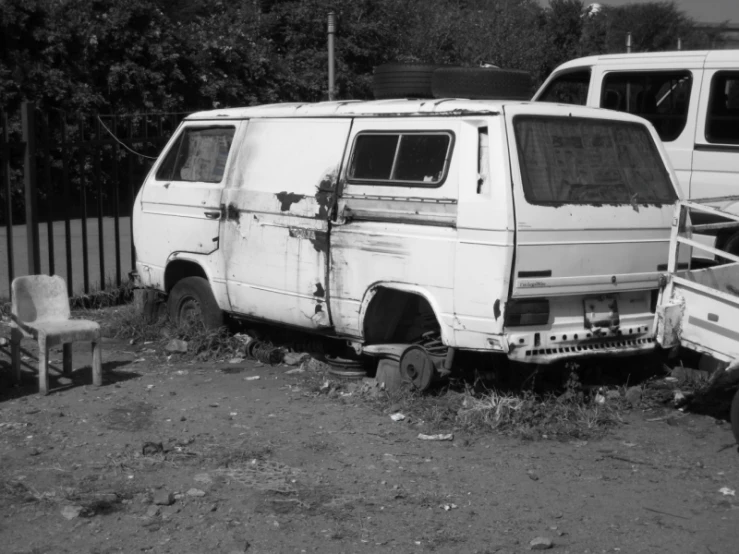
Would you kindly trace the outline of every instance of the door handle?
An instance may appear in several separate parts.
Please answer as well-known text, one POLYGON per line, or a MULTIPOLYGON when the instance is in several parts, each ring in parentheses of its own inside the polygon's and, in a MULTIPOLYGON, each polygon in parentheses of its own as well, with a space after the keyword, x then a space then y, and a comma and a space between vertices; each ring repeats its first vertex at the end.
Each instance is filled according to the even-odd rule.
POLYGON ((221 211, 219 210, 217 211, 205 211, 204 213, 207 219, 219 219, 221 216, 221 211))

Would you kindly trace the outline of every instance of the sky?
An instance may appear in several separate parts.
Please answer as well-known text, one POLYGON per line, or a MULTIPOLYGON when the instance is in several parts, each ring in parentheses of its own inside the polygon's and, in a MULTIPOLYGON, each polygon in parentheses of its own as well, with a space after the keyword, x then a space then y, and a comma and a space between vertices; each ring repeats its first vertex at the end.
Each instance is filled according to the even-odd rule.
MULTIPOLYGON (((731 23, 735 24, 739 24, 739 0, 674 0, 677 7, 698 22, 703 23, 719 23, 727 20, 731 23)), ((583 0, 585 5, 595 2, 613 6, 618 6, 633 3, 640 3, 640 0, 583 0)))

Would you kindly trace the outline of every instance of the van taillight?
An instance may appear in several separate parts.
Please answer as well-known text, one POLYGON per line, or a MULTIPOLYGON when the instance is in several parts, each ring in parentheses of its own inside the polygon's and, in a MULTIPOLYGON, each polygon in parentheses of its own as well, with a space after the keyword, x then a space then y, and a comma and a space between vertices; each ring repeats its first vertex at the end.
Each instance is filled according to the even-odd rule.
POLYGON ((509 302, 506 308, 505 322, 506 326, 522 326, 543 325, 548 323, 549 319, 549 301, 546 299, 520 299, 509 302))

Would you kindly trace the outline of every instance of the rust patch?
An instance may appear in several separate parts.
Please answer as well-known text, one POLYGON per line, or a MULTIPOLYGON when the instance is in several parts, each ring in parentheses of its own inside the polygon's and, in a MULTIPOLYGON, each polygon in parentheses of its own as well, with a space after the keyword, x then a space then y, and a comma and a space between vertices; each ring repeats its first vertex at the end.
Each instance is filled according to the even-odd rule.
POLYGON ((297 203, 304 199, 305 195, 298 194, 294 193, 290 193, 283 191, 277 194, 276 193, 276 198, 280 201, 281 205, 280 207, 281 211, 289 211, 292 204, 297 203))
POLYGON ((500 317, 501 313, 500 304, 500 300, 498 299, 497 298, 494 304, 494 315, 496 322, 499 317, 500 317))
POLYGON ((325 292, 324 288, 320 282, 315 284, 316 288, 316 289, 313 295, 317 297, 321 297, 321 298, 325 297, 325 292))
POLYGON ((290 237, 295 238, 302 239, 315 240, 316 236, 316 232, 314 230, 297 227, 290 227, 288 230, 290 237))
POLYGON ((315 237, 310 239, 313 246, 316 251, 320 253, 328 254, 328 249, 329 245, 328 240, 328 232, 324 231, 315 231, 314 233, 315 237))
POLYGON ((230 221, 240 221, 240 212, 238 208, 232 203, 227 205, 226 214, 226 219, 230 221))

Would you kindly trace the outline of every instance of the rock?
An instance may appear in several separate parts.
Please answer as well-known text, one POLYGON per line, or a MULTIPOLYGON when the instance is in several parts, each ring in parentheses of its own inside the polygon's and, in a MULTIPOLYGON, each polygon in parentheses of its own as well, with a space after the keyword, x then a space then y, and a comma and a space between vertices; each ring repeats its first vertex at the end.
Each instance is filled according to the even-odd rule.
POLYGON ((183 340, 175 339, 171 339, 168 343, 165 348, 166 352, 179 353, 187 353, 188 349, 188 342, 183 340))
POLYGON ((5 338, 0 337, 0 346, 7 346, 9 343, 9 341, 5 338))
POLYGON ((207 473, 201 473, 194 476, 194 481, 199 483, 208 484, 212 483, 212 479, 210 475, 207 473))
POLYGON ((551 540, 545 537, 537 537, 530 542, 530 550, 543 550, 552 548, 553 544, 551 540))
POLYGON ((163 453, 164 449, 163 447, 163 443, 159 442, 160 443, 150 442, 145 442, 142 448, 142 454, 145 456, 150 456, 163 453))
POLYGON ((61 514, 65 519, 70 520, 78 518, 83 509, 81 506, 69 505, 62 508, 61 514))
POLYGON ((155 505, 150 505, 152 506, 149 506, 146 512, 146 517, 153 518, 160 514, 160 509, 159 507, 155 505))
POLYGON ((187 491, 186 495, 192 497, 201 497, 205 496, 205 492, 199 489, 195 488, 192 488, 187 491))
POLYGON ((633 406, 634 406, 640 403, 642 396, 642 391, 641 387, 637 386, 632 386, 627 389, 625 396, 626 400, 633 406))
POLYGON ((59 385, 66 386, 70 385, 73 383, 72 379, 71 379, 67 377, 60 377, 56 380, 59 385))
POLYGON ((163 489, 156 491, 153 497, 153 504, 158 505, 169 506, 173 504, 174 500, 174 495, 170 492, 163 489))

